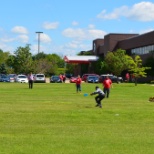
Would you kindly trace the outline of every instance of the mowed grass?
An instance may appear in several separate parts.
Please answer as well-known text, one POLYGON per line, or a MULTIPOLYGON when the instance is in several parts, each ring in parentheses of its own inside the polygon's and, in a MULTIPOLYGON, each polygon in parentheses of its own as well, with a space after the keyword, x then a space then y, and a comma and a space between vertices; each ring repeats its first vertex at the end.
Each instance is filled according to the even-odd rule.
MULTIPOLYGON (((0 154, 154 154, 154 103, 148 101, 149 97, 154 96, 154 86, 146 84, 139 84, 136 86, 131 83, 114 84, 109 98, 102 101, 103 105, 102 109, 95 107, 95 103, 94 96, 90 96, 84 97, 84 93, 90 93, 94 91, 97 84, 92 84, 82 83, 82 94, 76 94, 75 84, 64 83, 62 84, 53 84, 49 83, 43 84, 34 84, 34 89, 28 89, 28 84, 14 83, 0 83, 0 154)), ((102 88, 101 84, 98 86, 102 88)))

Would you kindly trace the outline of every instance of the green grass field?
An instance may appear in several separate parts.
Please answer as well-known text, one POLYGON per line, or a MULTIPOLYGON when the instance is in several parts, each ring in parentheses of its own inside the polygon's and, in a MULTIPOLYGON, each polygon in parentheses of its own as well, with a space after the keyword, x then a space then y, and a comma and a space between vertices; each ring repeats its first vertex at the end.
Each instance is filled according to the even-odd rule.
MULTIPOLYGON (((64 83, 60 84, 53 84, 49 83, 43 84, 34 84, 34 89, 28 89, 28 84, 14 83, 0 83, 0 154, 154 154, 154 103, 148 101, 149 97, 154 96, 154 86, 146 84, 139 84, 136 86, 131 83, 113 84, 113 88, 111 90, 110 98, 102 100, 103 108, 96 108, 95 105, 94 96, 90 96, 84 97, 84 93, 90 93, 94 91, 96 84, 92 84, 82 83, 82 94, 76 94, 75 84, 64 83)), ((98 86, 102 88, 101 84, 98 86)))

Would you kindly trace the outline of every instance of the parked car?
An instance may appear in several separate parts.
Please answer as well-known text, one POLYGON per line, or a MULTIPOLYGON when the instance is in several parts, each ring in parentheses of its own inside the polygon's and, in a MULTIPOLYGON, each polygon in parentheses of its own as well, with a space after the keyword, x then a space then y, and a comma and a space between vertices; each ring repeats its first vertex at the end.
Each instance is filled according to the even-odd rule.
POLYGON ((8 77, 10 78, 10 82, 15 82, 15 80, 16 74, 9 74, 8 77))
POLYGON ((123 78, 121 77, 116 76, 111 74, 102 74, 104 75, 100 75, 100 82, 103 82, 107 76, 111 79, 112 82, 117 82, 115 83, 123 82, 123 78))
POLYGON ((24 83, 28 83, 28 79, 26 75, 17 75, 15 78, 16 83, 17 82, 24 83))
POLYGON ((46 79, 44 74, 35 74, 34 78, 34 82, 37 83, 46 83, 46 79))
POLYGON ((8 75, 2 75, 0 80, 2 81, 0 82, 10 82, 10 79, 8 75))
POLYGON ((99 83, 99 77, 97 76, 88 76, 87 78, 87 82, 90 83, 99 83))
POLYGON ((90 76, 98 76, 99 78, 99 75, 95 74, 83 74, 82 78, 83 79, 81 80, 86 82, 87 81, 87 77, 90 76))
POLYGON ((69 79, 74 76, 70 73, 66 73, 65 75, 67 79, 68 77, 69 79))
POLYGON ((50 83, 62 83, 62 82, 59 76, 55 75, 53 76, 51 76, 50 81, 50 83))
POLYGON ((71 77, 69 81, 71 82, 69 83, 76 83, 77 79, 77 77, 71 77))

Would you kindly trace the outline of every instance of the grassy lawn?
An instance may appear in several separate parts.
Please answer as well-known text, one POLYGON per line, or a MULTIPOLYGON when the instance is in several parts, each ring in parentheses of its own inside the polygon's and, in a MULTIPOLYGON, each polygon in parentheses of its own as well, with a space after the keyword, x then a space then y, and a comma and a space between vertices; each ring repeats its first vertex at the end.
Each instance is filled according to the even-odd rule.
MULTIPOLYGON (((154 103, 148 101, 149 97, 154 96, 154 86, 146 84, 139 84, 135 86, 131 83, 114 84, 111 90, 110 98, 103 100, 103 109, 97 108, 95 106, 94 96, 90 96, 84 97, 84 93, 90 93, 94 91, 96 84, 90 84, 82 83, 82 93, 77 95, 75 88, 75 84, 64 83, 60 84, 49 83, 43 84, 34 84, 34 89, 28 89, 28 84, 12 83, 0 83, 0 154, 154 154, 154 103)), ((102 88, 101 84, 98 85, 102 88)))

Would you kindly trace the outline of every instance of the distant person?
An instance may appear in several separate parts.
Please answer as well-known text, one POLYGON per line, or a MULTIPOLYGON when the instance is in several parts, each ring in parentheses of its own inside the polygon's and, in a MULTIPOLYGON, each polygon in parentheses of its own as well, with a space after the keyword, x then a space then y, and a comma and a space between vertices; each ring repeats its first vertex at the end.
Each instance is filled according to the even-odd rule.
POLYGON ((62 75, 63 81, 65 83, 66 78, 65 74, 62 75))
POLYGON ((95 87, 96 91, 95 91, 89 95, 93 95, 97 94, 97 96, 95 98, 96 104, 97 102, 96 107, 98 107, 102 108, 101 100, 102 101, 105 97, 105 93, 97 86, 95 87))
POLYGON ((78 75, 76 82, 76 90, 77 94, 79 91, 81 94, 81 88, 82 78, 81 80, 80 75, 78 75))
POLYGON ((135 82, 135 77, 133 73, 131 76, 131 81, 134 82, 135 82))
POLYGON ((62 83, 63 81, 63 77, 61 73, 59 76, 59 77, 61 81, 62 83))
POLYGON ((32 89, 33 87, 33 82, 34 78, 32 73, 31 72, 28 76, 29 89, 32 89))
POLYGON ((103 90, 105 94, 106 97, 109 98, 110 90, 112 83, 111 79, 107 76, 103 82, 103 86, 104 86, 103 90))
POLYGON ((126 73, 125 79, 126 77, 126 82, 129 82, 130 77, 129 73, 126 73))

